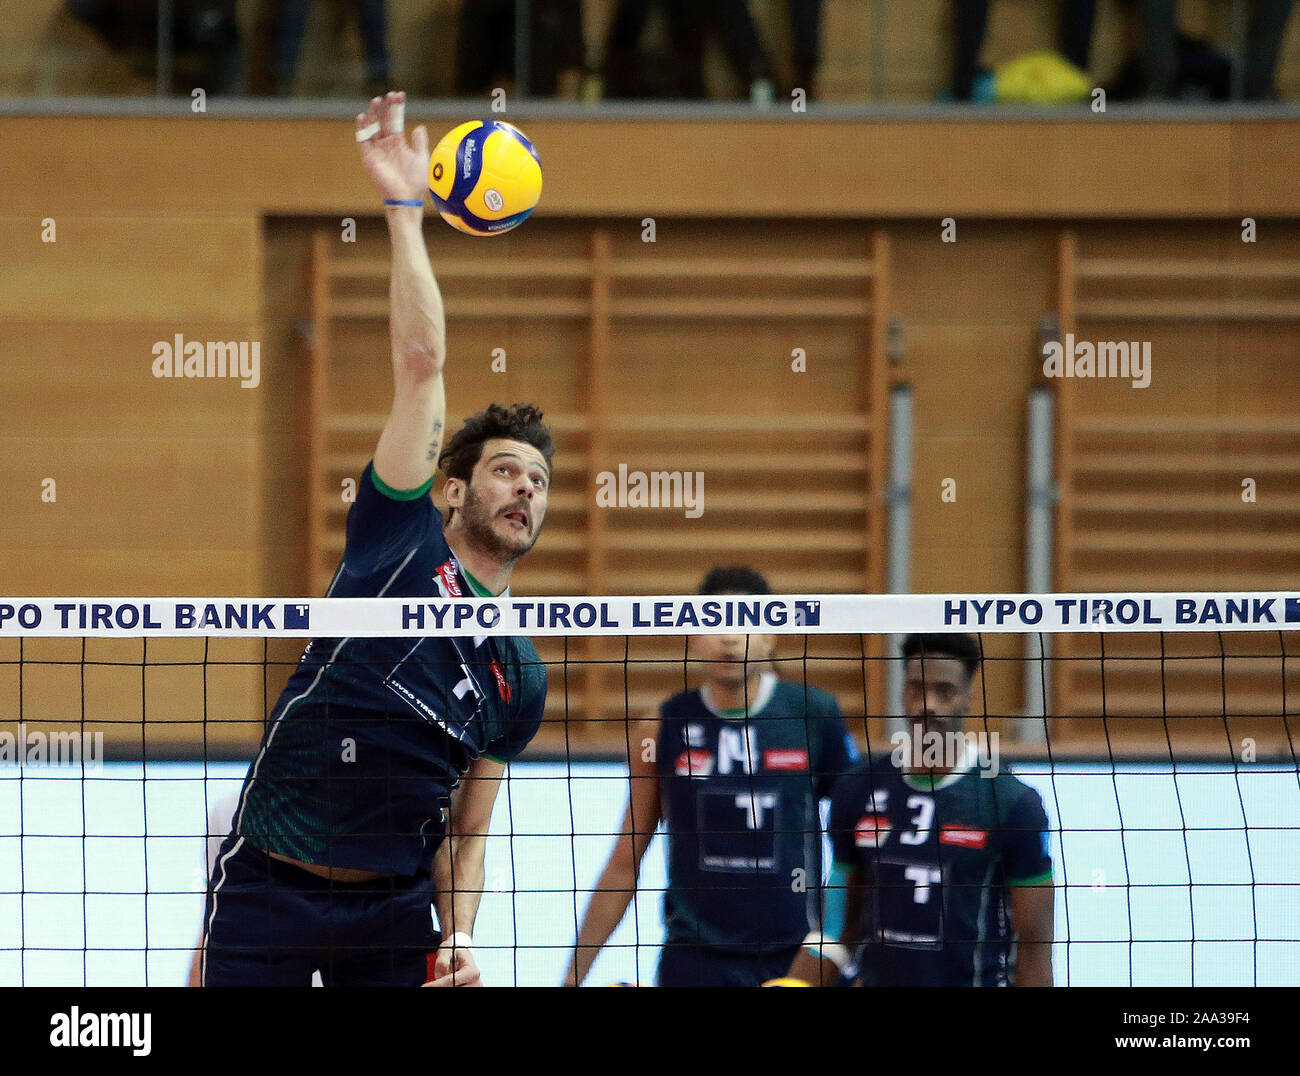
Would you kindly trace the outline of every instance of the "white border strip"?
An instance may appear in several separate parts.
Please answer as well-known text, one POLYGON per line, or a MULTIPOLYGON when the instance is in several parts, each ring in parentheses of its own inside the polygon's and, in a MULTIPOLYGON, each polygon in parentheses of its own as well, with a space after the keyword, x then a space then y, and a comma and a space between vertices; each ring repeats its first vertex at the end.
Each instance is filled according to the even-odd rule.
POLYGON ((1050 633, 1269 631, 1300 631, 1300 592, 1114 592, 1061 594, 774 595, 756 596, 621 596, 530 598, 511 595, 495 599, 399 598, 0 598, 0 639, 23 637, 294 637, 343 638, 348 637, 573 636, 581 634, 635 636, 738 633, 769 633, 782 635, 935 632, 1050 633))

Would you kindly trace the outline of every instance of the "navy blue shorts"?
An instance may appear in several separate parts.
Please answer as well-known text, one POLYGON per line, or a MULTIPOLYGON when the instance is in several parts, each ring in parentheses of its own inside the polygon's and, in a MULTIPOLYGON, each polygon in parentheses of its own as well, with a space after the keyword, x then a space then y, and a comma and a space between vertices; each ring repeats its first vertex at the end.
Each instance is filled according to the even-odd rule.
POLYGON ((441 939, 432 922, 433 878, 397 876, 356 883, 334 882, 275 859, 232 833, 223 843, 207 897, 203 986, 311 986, 313 972, 320 970, 324 986, 418 986, 427 981, 428 954, 435 952, 441 939))
POLYGON ((663 946, 656 984, 661 987, 693 986, 710 987, 757 987, 767 980, 786 976, 800 947, 796 945, 773 953, 759 954, 723 951, 667 941, 663 946))

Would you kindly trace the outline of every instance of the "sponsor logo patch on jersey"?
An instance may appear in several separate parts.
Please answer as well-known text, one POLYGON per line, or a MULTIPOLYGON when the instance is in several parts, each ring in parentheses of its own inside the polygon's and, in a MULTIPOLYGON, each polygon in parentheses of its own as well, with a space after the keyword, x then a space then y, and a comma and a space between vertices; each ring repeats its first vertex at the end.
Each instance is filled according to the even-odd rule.
POLYGON ((696 749, 687 749, 680 754, 675 765, 675 774, 679 776, 708 776, 714 771, 714 756, 706 750, 696 749))
POLYGON ((490 662, 490 668, 493 673, 496 680, 500 697, 508 703, 511 699, 511 689, 509 684, 505 677, 500 663, 495 659, 490 662))
POLYGON ((804 771, 808 769, 809 763, 809 756, 807 750, 801 749, 771 749, 763 751, 763 765, 766 770, 783 770, 804 771))
POLYGON ((453 597, 464 597, 462 589, 457 578, 455 562, 450 560, 440 565, 436 570, 437 578, 441 581, 448 594, 453 597))
POLYGON ((987 846, 988 834, 986 830, 955 824, 944 824, 941 829, 939 837, 939 844, 979 849, 983 849, 987 846))
POLYGON ((458 740, 463 738, 459 730, 452 727, 433 709, 413 691, 405 685, 391 678, 384 680, 384 686, 396 694, 405 701, 424 718, 450 736, 458 740))
POLYGON ((890 823, 887 815, 864 815, 855 826, 855 846, 863 848, 878 848, 884 843, 888 836, 890 829, 890 823))

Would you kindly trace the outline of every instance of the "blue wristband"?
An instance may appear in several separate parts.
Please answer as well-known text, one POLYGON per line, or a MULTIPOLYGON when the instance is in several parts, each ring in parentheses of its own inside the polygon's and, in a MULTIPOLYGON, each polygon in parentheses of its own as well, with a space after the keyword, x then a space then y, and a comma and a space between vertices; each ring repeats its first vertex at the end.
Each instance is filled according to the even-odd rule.
POLYGON ((423 199, 419 200, 411 200, 385 199, 383 203, 387 206, 405 206, 422 207, 424 203, 423 199))

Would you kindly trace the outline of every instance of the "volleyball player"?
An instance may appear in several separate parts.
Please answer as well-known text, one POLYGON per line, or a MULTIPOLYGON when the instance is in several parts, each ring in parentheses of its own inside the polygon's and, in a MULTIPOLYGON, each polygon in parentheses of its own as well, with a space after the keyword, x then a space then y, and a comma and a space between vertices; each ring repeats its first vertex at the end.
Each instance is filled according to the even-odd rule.
MULTIPOLYGON (((314 639, 270 715, 262 745, 245 781, 232 831, 223 844, 207 898, 204 985, 308 985, 316 968, 328 985, 474 985, 480 976, 472 952, 472 930, 482 888, 485 837, 504 765, 524 748, 538 729, 545 698, 545 672, 526 638, 314 639), (431 902, 436 904, 441 937, 432 928, 431 902)), ((364 166, 385 202, 392 254, 391 323, 393 406, 348 515, 345 552, 328 591, 329 596, 485 596, 506 593, 514 564, 535 543, 546 513, 553 448, 539 411, 528 405, 492 406, 468 420, 443 450, 445 337, 443 306, 422 236, 422 209, 429 153, 426 132, 418 127, 408 145, 402 127, 403 94, 389 94, 356 119, 364 166), (429 496, 437 468, 450 514, 445 526, 429 496)))
MULTIPOLYGON (((635 891, 641 861, 659 822, 664 821, 668 844, 668 885, 663 902, 667 933, 657 974, 658 986, 754 986, 786 974, 802 943, 818 930, 822 859, 818 806, 836 777, 848 769, 857 755, 833 696, 813 686, 781 680, 765 667, 774 653, 774 636, 722 634, 691 638, 691 658, 704 664, 705 680, 699 689, 668 698, 655 718, 635 725, 629 741, 630 800, 620 834, 584 916, 565 985, 580 985, 601 949, 622 918, 635 891)), ((706 595, 771 593, 763 577, 749 568, 721 568, 708 573, 700 589, 706 595)))
MULTIPOLYGON (((826 932, 848 947, 861 941, 860 983, 869 986, 1052 986, 1053 889, 1046 817, 1040 795, 1013 775, 986 765, 983 772, 966 736, 958 754, 955 745, 971 707, 974 676, 982 661, 976 639, 962 634, 909 635, 902 646, 906 665, 904 706, 913 726, 911 743, 925 746, 920 758, 915 749, 861 762, 834 785, 830 824, 834 859, 827 895, 826 932)), ((790 970, 793 976, 812 979, 817 967, 807 954, 790 970)))

